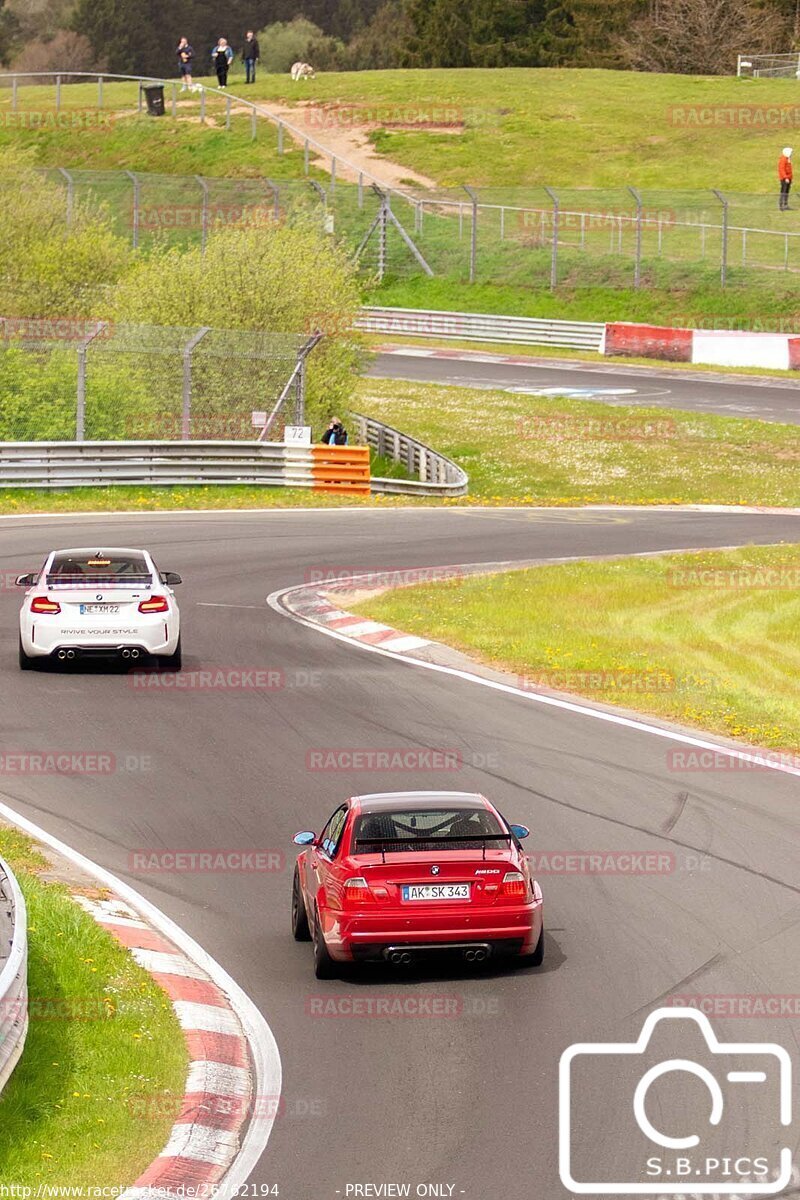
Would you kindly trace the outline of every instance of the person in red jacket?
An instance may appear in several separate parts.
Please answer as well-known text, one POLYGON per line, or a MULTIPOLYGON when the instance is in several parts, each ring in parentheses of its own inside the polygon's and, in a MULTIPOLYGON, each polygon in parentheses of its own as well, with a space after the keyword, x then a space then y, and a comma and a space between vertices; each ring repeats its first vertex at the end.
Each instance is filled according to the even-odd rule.
POLYGON ((778 163, 778 171, 780 186, 779 208, 782 212, 789 208, 788 200, 793 177, 793 171, 791 159, 793 151, 791 147, 784 147, 778 163))

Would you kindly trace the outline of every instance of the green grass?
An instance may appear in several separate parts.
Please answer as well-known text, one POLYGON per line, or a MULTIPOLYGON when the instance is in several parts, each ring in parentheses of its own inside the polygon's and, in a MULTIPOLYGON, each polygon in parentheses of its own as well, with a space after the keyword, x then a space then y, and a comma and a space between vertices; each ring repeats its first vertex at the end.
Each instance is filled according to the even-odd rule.
POLYGON ((800 331, 800 303, 796 278, 748 273, 746 287, 742 281, 723 291, 713 284, 697 288, 685 280, 683 286, 637 290, 575 283, 553 292, 547 287, 478 282, 472 285, 455 278, 419 276, 389 279, 369 296, 366 302, 391 307, 480 312, 570 320, 655 322, 671 326, 787 332, 800 331))
MULTIPOLYGON (((251 100, 267 99, 298 104, 298 122, 323 144, 326 129, 350 124, 357 106, 383 126, 373 137, 381 153, 446 185, 597 187, 669 189, 719 188, 737 192, 772 192, 781 135, 770 126, 725 124, 688 125, 673 117, 673 109, 790 106, 796 104, 796 82, 791 80, 741 80, 731 77, 698 77, 595 70, 543 69, 466 70, 466 69, 327 73, 299 88, 285 76, 260 75, 258 83, 246 89, 238 76, 231 77, 231 90, 251 100), (428 132, 424 125, 438 119, 442 123, 454 122, 459 132, 428 132), (325 111, 307 114, 308 103, 325 111), (386 127, 398 120, 406 129, 386 127)), ((126 110, 136 106, 136 84, 105 84, 107 109, 126 110)), ((63 87, 63 105, 72 109, 94 107, 97 91, 95 83, 63 87)), ((20 104, 53 108, 54 88, 20 88, 20 104)), ((173 170, 181 170, 182 147, 176 139, 173 170)))
POLYGON ((49 865, 29 838, 12 829, 0 828, 0 852, 15 870, 26 898, 29 922, 29 989, 32 1017, 25 1051, 0 1101, 0 1180, 22 1186, 109 1186, 132 1183, 163 1147, 183 1096, 187 1062, 182 1034, 169 1000, 131 955, 74 902, 65 886, 44 880, 39 873, 49 865))
POLYGON ((332 507, 356 503, 370 503, 368 499, 358 496, 350 497, 303 489, 219 485, 210 487, 198 486, 148 488, 143 486, 80 487, 62 491, 47 489, 0 489, 0 514, 136 511, 175 511, 197 509, 242 509, 265 508, 332 507))
POLYGON ((769 748, 796 751, 800 750, 800 592, 800 546, 791 545, 618 561, 573 563, 398 589, 354 606, 357 611, 403 630, 445 642, 486 663, 516 672, 522 686, 578 693, 598 702, 615 704, 769 748))
POLYGON ((502 391, 442 387, 430 384, 370 379, 362 381, 358 401, 361 410, 414 436, 457 461, 470 475, 470 503, 571 504, 623 503, 646 504, 708 503, 800 506, 800 431, 797 427, 673 410, 610 405, 597 402, 533 396, 502 391))

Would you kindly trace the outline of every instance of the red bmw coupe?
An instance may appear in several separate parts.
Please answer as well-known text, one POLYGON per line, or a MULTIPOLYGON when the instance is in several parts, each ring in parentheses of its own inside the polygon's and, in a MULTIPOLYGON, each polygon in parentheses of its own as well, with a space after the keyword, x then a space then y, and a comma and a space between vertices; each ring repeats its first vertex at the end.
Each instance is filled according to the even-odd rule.
POLYGON ((520 842, 530 833, 525 826, 509 824, 482 795, 456 792, 400 792, 353 797, 338 807, 320 833, 302 832, 293 841, 303 847, 295 867, 292 895, 292 929, 296 941, 313 940, 315 975, 321 979, 334 977, 340 962, 385 962, 403 966, 428 953, 452 953, 477 964, 497 955, 509 955, 536 966, 542 964, 544 945, 541 889, 532 876, 520 842))

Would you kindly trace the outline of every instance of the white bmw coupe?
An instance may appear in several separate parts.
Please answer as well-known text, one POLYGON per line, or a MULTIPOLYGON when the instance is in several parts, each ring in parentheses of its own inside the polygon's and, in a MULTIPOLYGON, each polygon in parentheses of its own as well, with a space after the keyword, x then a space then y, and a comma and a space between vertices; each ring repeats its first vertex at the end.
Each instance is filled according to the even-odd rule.
POLYGON ((130 665, 155 659, 163 669, 181 670, 180 614, 172 588, 182 580, 175 572, 159 572, 150 554, 145 550, 80 548, 51 551, 40 571, 18 576, 15 583, 27 589, 20 615, 19 663, 21 670, 30 670, 47 661, 65 662, 77 659, 114 658, 130 665))

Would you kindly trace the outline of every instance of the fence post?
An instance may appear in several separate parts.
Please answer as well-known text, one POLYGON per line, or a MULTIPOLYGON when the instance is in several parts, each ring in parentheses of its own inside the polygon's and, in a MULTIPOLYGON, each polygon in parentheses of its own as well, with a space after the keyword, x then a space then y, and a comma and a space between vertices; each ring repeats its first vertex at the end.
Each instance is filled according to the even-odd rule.
POLYGON ((98 91, 97 104, 98 110, 101 110, 103 106, 103 77, 99 75, 98 82, 98 91))
POLYGON ((174 120, 177 114, 177 84, 173 82, 171 90, 171 115, 174 120))
POLYGON ((199 119, 201 124, 204 124, 206 120, 205 112, 206 102, 206 93, 205 88, 202 88, 200 96, 200 114, 199 119))
POLYGON ((74 181, 70 172, 66 168, 57 168, 67 182, 66 205, 66 227, 68 231, 71 228, 73 215, 74 203, 74 181))
POLYGON ((302 351, 300 353, 297 373, 295 381, 295 406, 294 423, 297 425, 305 425, 305 357, 302 351))
POLYGON ((181 440, 188 441, 191 437, 191 406, 192 384, 192 354, 195 348, 206 334, 210 331, 209 327, 201 327, 186 344, 183 351, 183 379, 182 402, 182 429, 181 440))
POLYGON ((231 99, 230 95, 226 95, 226 131, 230 131, 231 125, 231 99))
POLYGON ((57 74, 56 79, 56 114, 60 113, 61 109, 61 76, 57 74))
POLYGON ((335 156, 331 156, 330 181, 330 192, 332 197, 334 193, 336 184, 336 173, 337 161, 335 156))
POLYGON ((729 206, 728 202, 724 195, 717 189, 712 189, 714 194, 720 202, 722 206, 722 238, 720 272, 720 281, 722 289, 726 288, 727 276, 728 248, 728 228, 729 206))
POLYGON ((90 344, 99 334, 105 326, 106 322, 97 322, 95 330, 78 345, 77 352, 77 381, 76 404, 76 442, 83 442, 85 437, 86 370, 87 351, 90 344))
POLYGON ((474 284, 476 275, 478 200, 477 195, 473 189, 466 185, 462 185, 467 193, 471 200, 472 205, 471 226, 470 255, 469 282, 474 284))
POLYGON ((284 127, 282 122, 278 120, 277 127, 277 149, 278 155, 283 155, 284 151, 284 127))
POLYGON ((272 190, 273 194, 273 216, 276 221, 278 221, 280 217, 280 198, 279 185, 268 177, 265 181, 272 190))
POLYGON ((18 77, 14 74, 12 77, 12 111, 16 113, 18 108, 18 77))
POLYGON ((201 254, 205 253, 208 229, 208 218, 209 214, 208 207, 208 184, 206 180, 199 175, 195 175, 195 179, 202 189, 201 233, 201 254))
POLYGON ((141 115, 143 108, 143 98, 142 83, 140 80, 139 84, 138 93, 137 114, 141 115))
POLYGON ((550 198, 553 204, 553 228, 550 283, 550 287, 552 291, 556 291, 557 283, 558 251, 559 222, 560 212, 559 200, 555 192, 550 188, 545 186, 544 190, 550 198))
POLYGON ((256 140, 257 134, 257 113, 254 105, 251 110, 251 140, 256 140))
POLYGON ((307 177, 309 173, 309 139, 305 137, 304 146, 304 173, 307 177))
POLYGON ((358 198, 358 205, 359 209, 363 209, 363 172, 358 172, 358 188, 357 192, 358 198))
POLYGON ((124 172, 131 180, 133 185, 132 208, 132 245, 134 249, 138 248, 139 238, 139 201, 140 183, 136 174, 129 169, 124 172))
POLYGON ((641 196, 637 189, 629 186, 628 190, 635 200, 637 208, 636 217, 636 241, 634 275, 634 288, 639 289, 641 281, 642 232, 642 201, 641 196))

